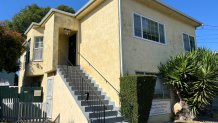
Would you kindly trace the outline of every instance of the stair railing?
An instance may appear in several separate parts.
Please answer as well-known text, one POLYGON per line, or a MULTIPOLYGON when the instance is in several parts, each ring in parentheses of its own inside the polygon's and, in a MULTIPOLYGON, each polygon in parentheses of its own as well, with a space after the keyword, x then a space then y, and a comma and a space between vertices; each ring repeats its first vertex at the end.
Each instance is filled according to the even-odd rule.
MULTIPOLYGON (((79 51, 78 53, 89 65, 90 66, 104 79, 106 83, 110 85, 114 90, 115 91, 117 92, 121 100, 126 101, 130 106, 132 112, 133 110, 133 104, 128 101, 125 97, 126 96, 124 96, 111 84, 109 80, 104 77, 93 65, 88 61, 90 60, 87 60, 79 51)), ((136 120, 139 116, 133 112, 132 113, 132 117, 130 122, 133 123, 135 120, 135 118, 136 120)))
MULTIPOLYGON (((96 90, 91 83, 91 82, 87 77, 86 78, 84 73, 81 73, 81 70, 75 67, 62 52, 63 51, 59 50, 60 55, 62 55, 66 61, 65 62, 65 63, 60 66, 64 71, 66 74, 66 78, 70 80, 69 81, 70 83, 71 81, 76 89, 75 93, 77 93, 81 94, 83 102, 84 100, 88 106, 89 109, 90 107, 89 111, 92 111, 99 122, 100 123, 105 123, 105 111, 107 110, 107 106, 106 105, 100 96, 101 94, 100 92, 96 91, 96 90), (66 67, 62 66, 64 65, 66 65, 66 67)), ((59 58, 60 60, 60 57, 59 58)))

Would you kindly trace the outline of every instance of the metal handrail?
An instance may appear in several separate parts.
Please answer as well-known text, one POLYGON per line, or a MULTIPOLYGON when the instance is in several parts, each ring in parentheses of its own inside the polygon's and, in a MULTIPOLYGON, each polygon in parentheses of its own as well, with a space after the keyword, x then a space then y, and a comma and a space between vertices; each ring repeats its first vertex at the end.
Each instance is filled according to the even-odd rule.
MULTIPOLYGON (((78 53, 92 68, 107 82, 105 83, 107 83, 117 92, 121 99, 122 100, 123 100, 127 101, 127 102, 131 107, 133 110, 133 104, 128 101, 126 99, 113 85, 109 82, 110 81, 106 79, 93 65, 79 52, 78 53)), ((131 114, 135 116, 132 117, 137 117, 139 116, 135 114, 135 113, 131 114)))
MULTIPOLYGON (((70 62, 69 59, 67 59, 65 55, 64 56, 61 50, 60 51, 64 57, 65 56, 65 58, 70 65, 70 66, 73 66, 73 64, 70 62)), ((85 80, 85 78, 81 74, 80 72, 78 72, 81 78, 82 77, 85 80)), ((94 88, 91 86, 90 87, 94 90, 94 88)), ((96 93, 96 96, 100 97, 96 93)), ((75 69, 77 71, 77 69, 75 69)), ((90 84, 90 83, 87 83, 90 84)), ((68 74, 68 72, 67 73, 68 74)), ((68 65, 67 65, 68 66, 68 65)), ((68 68, 68 67, 67 67, 68 68)), ((67 75, 68 76, 68 75, 67 75)), ((70 79, 71 79, 71 78, 70 79)), ((103 102, 102 103, 103 103, 103 102)))
POLYGON ((106 82, 107 83, 119 94, 120 94, 118 90, 104 77, 91 63, 79 52, 77 53, 87 62, 88 62, 89 65, 92 66, 93 69, 103 78, 106 82))
MULTIPOLYGON (((105 123, 105 110, 107 110, 106 105, 99 96, 96 92, 94 88, 89 84, 92 84, 83 80, 86 80, 83 75, 82 76, 80 72, 77 71, 79 70, 75 69, 75 78, 77 73, 78 74, 79 74, 80 82, 82 85, 82 89, 81 91, 79 87, 78 89, 83 97, 85 95, 84 90, 84 81, 87 86, 88 84, 88 90, 94 94, 94 96, 98 97, 97 98, 97 102, 98 100, 100 104, 101 107, 101 105, 103 106, 103 123, 105 123)), ((73 82, 72 78, 70 77, 69 77, 68 73, 69 75, 68 70, 69 72, 68 67, 69 66, 73 66, 73 65, 69 60, 62 52, 60 49, 59 51, 64 57, 67 63, 67 69, 66 71, 64 67, 63 69, 66 73, 67 78, 71 79, 69 80, 73 82)), ((90 107, 94 106, 94 104, 90 103, 87 102, 89 100, 85 100, 86 102, 90 107)), ((101 117, 101 115, 97 115, 96 113, 97 118, 100 118, 97 120, 102 120, 100 117, 101 117)), ((97 110, 96 112, 94 108, 91 110, 95 113, 97 112, 97 110)))

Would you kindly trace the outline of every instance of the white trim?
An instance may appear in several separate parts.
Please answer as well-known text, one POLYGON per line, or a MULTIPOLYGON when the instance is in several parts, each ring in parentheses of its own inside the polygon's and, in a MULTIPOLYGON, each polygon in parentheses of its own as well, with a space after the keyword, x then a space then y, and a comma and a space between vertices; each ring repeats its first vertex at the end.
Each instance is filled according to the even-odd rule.
POLYGON ((43 60, 33 60, 33 62, 43 62, 43 60))
POLYGON ((133 36, 133 38, 137 38, 136 39, 148 42, 161 45, 166 46, 168 45, 166 43, 162 43, 151 40, 142 38, 143 37, 133 36))
POLYGON ((43 53, 44 49, 43 51, 44 47, 44 36, 38 36, 34 36, 33 47, 33 57, 32 58, 34 62, 44 61, 43 60, 43 53), (35 48, 35 46, 36 38, 40 38, 41 37, 43 38, 42 43, 43 43, 43 47, 37 48, 35 48), (35 57, 35 49, 42 49, 42 58, 40 59, 35 59, 34 55, 35 57))
MULTIPOLYGON (((155 20, 148 17, 146 17, 141 14, 139 14, 135 12, 133 12, 132 15, 132 25, 133 23, 132 28, 133 32, 132 30, 133 34, 132 32, 134 38, 140 39, 146 41, 152 42, 157 44, 166 45, 167 45, 168 40, 167 42, 166 38, 167 40, 166 32, 166 28, 165 24, 155 20), (160 33, 159 36, 159 42, 154 41, 149 39, 143 38, 143 28, 142 17, 148 19, 157 23, 158 23, 158 27, 159 28, 159 24, 162 24, 164 27, 164 43, 161 43, 160 40, 160 33), (136 15, 140 16, 141 24, 141 37, 135 35, 135 28, 134 19, 134 15, 136 15)), ((159 29, 158 30, 159 33, 159 29)))
POLYGON ((119 22, 119 43, 120 49, 119 47, 120 57, 120 71, 121 77, 122 77, 124 73, 123 68, 123 51, 122 44, 123 46, 122 42, 123 38, 122 37, 123 34, 122 29, 122 12, 121 5, 122 7, 122 2, 123 1, 119 0, 119 4, 118 2, 119 6, 118 4, 119 14, 118 12, 119 16, 118 22, 119 20, 118 24, 119 22))

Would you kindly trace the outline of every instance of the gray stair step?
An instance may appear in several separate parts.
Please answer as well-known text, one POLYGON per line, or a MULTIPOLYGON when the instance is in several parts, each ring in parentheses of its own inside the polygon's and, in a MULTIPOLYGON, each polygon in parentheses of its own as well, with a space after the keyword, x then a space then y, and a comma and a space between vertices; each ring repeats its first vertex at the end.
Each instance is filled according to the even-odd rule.
MULTIPOLYGON (((69 86, 82 86, 82 83, 76 82, 69 82, 69 86)), ((89 87, 91 87, 91 88, 94 87, 94 83, 89 83, 89 87)), ((93 88, 93 89, 94 89, 95 88, 93 88)))
MULTIPOLYGON (((72 79, 76 78, 80 78, 82 77, 78 75, 71 75, 73 74, 69 75, 63 74, 64 76, 64 78, 72 78, 72 79)), ((82 76, 84 79, 88 79, 89 77, 85 75, 82 76)))
POLYGON ((85 73, 81 73, 79 75, 77 72, 77 74, 69 72, 68 74, 64 72, 62 75, 64 75, 65 79, 67 77, 75 78, 76 77, 81 77, 81 76, 85 78, 88 78, 88 75, 87 77, 85 73))
MULTIPOLYGON (((105 117, 105 123, 122 123, 123 119, 122 117, 105 117)), ((103 118, 102 121, 99 121, 98 119, 92 119, 91 123, 98 123, 103 122, 103 118)))
MULTIPOLYGON (((77 91, 79 88, 81 91, 82 87, 86 92, 88 89, 81 86, 73 86, 70 88, 74 91, 77 91)), ((96 87, 92 87, 92 90, 96 90, 97 92, 98 88, 96 87)))
POLYGON ((105 118, 105 123, 119 123, 123 122, 123 118, 121 117, 117 117, 118 115, 118 111, 114 110, 113 111, 114 107, 113 105, 110 105, 109 100, 105 100, 105 95, 102 95, 102 92, 95 86, 99 86, 97 85, 95 85, 86 73, 82 70, 80 66, 75 66, 77 67, 71 66, 69 66, 67 70, 67 66, 60 66, 59 64, 58 68, 60 68, 59 70, 63 77, 67 79, 66 80, 65 82, 68 82, 69 86, 71 86, 71 91, 76 95, 78 100, 81 101, 81 106, 85 108, 85 112, 86 112, 90 115, 88 115, 91 121, 91 123, 100 123, 99 120, 99 119, 103 119, 105 118), (87 96, 87 94, 83 95, 80 94, 89 92, 89 98, 90 99, 86 100, 87 96), (77 74, 74 73, 78 72, 77 73, 77 74), (80 78, 82 77, 83 79, 80 78))
MULTIPOLYGON (((90 95, 89 98, 93 100, 96 99, 100 99, 98 98, 103 99, 105 98, 105 95, 101 95, 97 97, 97 96, 90 95)), ((83 96, 79 95, 78 98, 78 100, 85 100, 86 98, 86 96, 83 96)))
POLYGON ((90 107, 92 106, 85 107, 85 112, 89 112, 98 111, 103 111, 104 109, 107 110, 112 110, 113 109, 113 105, 108 105, 104 106, 94 106, 90 107))
POLYGON ((83 81, 84 82, 91 83, 91 80, 87 78, 82 80, 81 78, 74 78, 76 79, 72 78, 66 78, 66 82, 82 82, 83 81))
MULTIPOLYGON (((97 96, 101 95, 101 91, 94 91, 96 92, 87 91, 83 90, 84 92, 85 93, 89 92, 89 95, 93 95, 93 96, 97 95, 97 96)), ((82 93, 79 91, 74 91, 75 96, 76 95, 80 95, 82 93)), ((90 97, 90 99, 91 99, 91 98, 90 97)))
POLYGON ((109 104, 109 101, 107 100, 100 100, 102 101, 96 100, 90 100, 84 101, 86 100, 82 101, 81 100, 81 104, 82 106, 93 105, 98 105, 102 103, 106 104, 105 105, 109 104))
MULTIPOLYGON (((103 117, 104 117, 104 112, 99 112, 97 113, 91 113, 89 114, 89 118, 103 117)), ((118 114, 118 112, 116 111, 105 111, 105 117, 112 116, 117 116, 118 114)))

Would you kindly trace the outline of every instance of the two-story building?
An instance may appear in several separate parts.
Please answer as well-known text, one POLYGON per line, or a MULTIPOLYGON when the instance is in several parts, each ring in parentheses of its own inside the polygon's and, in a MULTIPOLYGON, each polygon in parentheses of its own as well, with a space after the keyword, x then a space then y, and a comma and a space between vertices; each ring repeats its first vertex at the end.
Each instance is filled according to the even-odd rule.
MULTIPOLYGON (((40 23, 32 23, 25 33, 27 37, 25 44, 28 50, 21 56, 21 69, 19 79, 19 86, 43 86, 43 98, 47 105, 48 116, 54 120, 60 113, 61 123, 70 123, 68 122, 82 123, 102 121, 102 120, 110 123, 123 121, 119 112, 120 104, 119 93, 120 81, 120 77, 129 74, 158 74, 158 65, 167 61, 169 57, 174 56, 182 52, 189 51, 196 46, 195 37, 195 29, 202 25, 200 22, 169 6, 157 0, 91 0, 75 14, 69 13, 54 9, 51 9, 46 16, 42 19, 40 23), (85 86, 81 84, 83 78, 78 77, 77 73, 81 72, 91 84, 87 84, 86 87, 96 90, 98 101, 94 100, 96 95, 90 95, 92 105, 84 104, 84 100, 80 99, 81 93, 76 93, 85 86), (99 98, 107 108, 100 113, 95 106, 99 106, 99 98), (70 65, 78 67, 66 67, 70 65), (94 106, 94 103, 98 103, 94 106)), ((155 96, 154 103, 164 107, 153 107, 152 112, 150 115, 149 122, 162 122, 169 121, 171 110, 169 106, 170 102, 169 90, 163 86, 161 80, 157 79, 155 90, 155 96)), ((86 95, 92 93, 86 91, 86 95)))

